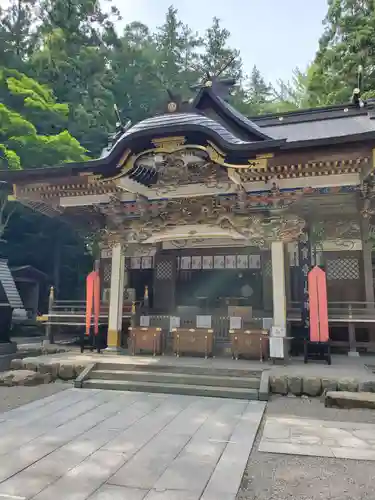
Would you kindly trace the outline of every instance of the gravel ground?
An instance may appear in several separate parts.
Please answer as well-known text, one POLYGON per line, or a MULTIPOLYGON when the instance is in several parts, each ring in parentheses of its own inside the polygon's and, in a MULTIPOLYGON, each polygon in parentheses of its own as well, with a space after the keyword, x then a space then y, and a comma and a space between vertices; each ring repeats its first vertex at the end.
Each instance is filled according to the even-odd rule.
POLYGON ((44 398, 72 387, 72 383, 51 383, 53 384, 48 384, 31 387, 22 386, 10 387, 0 387, 0 413, 5 412, 38 399, 44 398))
POLYGON ((375 496, 375 463, 370 461, 363 461, 284 455, 258 452, 259 442, 262 434, 266 416, 287 415, 306 417, 313 419, 375 423, 375 411, 367 410, 339 410, 332 408, 325 408, 319 399, 306 399, 283 397, 276 397, 268 403, 266 412, 246 468, 237 500, 366 500, 373 500, 375 496))

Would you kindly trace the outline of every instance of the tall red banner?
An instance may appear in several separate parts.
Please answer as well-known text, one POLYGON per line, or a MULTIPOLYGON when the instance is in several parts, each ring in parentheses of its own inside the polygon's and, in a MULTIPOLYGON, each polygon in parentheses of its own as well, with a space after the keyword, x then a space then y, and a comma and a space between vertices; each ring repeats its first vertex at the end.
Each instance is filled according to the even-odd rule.
POLYGON ((93 271, 87 276, 86 283, 86 335, 89 335, 91 326, 92 314, 94 308, 94 332, 96 336, 98 333, 99 325, 100 303, 100 279, 98 271, 93 271))
POLYGON ((309 272, 308 279, 308 284, 310 308, 310 342, 327 342, 329 339, 328 316, 327 288, 326 283, 326 275, 323 270, 316 266, 309 272))

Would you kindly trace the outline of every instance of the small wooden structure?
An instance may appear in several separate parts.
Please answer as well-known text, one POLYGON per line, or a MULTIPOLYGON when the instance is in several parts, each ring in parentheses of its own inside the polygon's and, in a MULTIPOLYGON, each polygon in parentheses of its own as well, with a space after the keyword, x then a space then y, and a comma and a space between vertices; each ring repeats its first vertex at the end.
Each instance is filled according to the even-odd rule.
POLYGON ((195 354, 202 355, 206 358, 213 355, 214 343, 214 332, 212 329, 200 328, 175 328, 172 330, 173 338, 173 352, 178 357, 182 354, 195 354))
POLYGON ((258 359, 261 361, 268 359, 269 351, 269 343, 268 332, 262 329, 256 330, 247 330, 241 329, 237 330, 231 329, 230 331, 232 358, 237 360, 241 357, 253 359, 258 359))
POLYGON ((155 327, 129 327, 130 337, 130 346, 132 355, 139 353, 152 353, 154 357, 158 354, 162 354, 162 329, 155 327))

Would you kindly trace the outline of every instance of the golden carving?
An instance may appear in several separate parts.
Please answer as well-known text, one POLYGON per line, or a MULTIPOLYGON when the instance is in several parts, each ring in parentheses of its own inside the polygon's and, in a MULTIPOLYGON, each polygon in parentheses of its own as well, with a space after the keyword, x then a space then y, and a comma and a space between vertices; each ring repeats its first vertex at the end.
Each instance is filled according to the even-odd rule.
POLYGON ((127 161, 131 154, 131 150, 130 149, 126 149, 120 159, 117 165, 117 168, 119 168, 123 167, 126 161, 127 161))
POLYGON ((156 148, 156 152, 168 152, 170 153, 175 151, 181 148, 185 143, 185 137, 181 136, 176 136, 178 137, 171 137, 152 139, 152 143, 155 147, 156 148))
POLYGON ((286 214, 281 216, 265 216, 261 214, 249 214, 247 209, 239 212, 235 197, 232 202, 222 203, 220 198, 210 197, 190 198, 158 201, 157 209, 142 209, 142 215, 137 219, 126 218, 124 211, 124 205, 118 200, 113 200, 111 206, 103 206, 102 210, 107 216, 108 225, 107 234, 109 241, 115 233, 117 239, 120 234, 123 241, 129 244, 142 244, 155 235, 160 237, 171 229, 188 225, 203 225, 227 230, 231 233, 235 232, 253 245, 264 246, 267 242, 275 240, 290 241, 297 239, 302 232, 306 222, 295 215, 286 214))
MULTIPOLYGON (((88 184, 95 184, 103 177, 100 173, 99 175, 89 175, 87 178, 88 184)), ((76 186, 70 186, 73 188, 76 186)))
POLYGON ((208 141, 208 146, 205 148, 211 160, 217 163, 222 164, 224 163, 225 159, 225 154, 216 146, 210 141, 208 141))

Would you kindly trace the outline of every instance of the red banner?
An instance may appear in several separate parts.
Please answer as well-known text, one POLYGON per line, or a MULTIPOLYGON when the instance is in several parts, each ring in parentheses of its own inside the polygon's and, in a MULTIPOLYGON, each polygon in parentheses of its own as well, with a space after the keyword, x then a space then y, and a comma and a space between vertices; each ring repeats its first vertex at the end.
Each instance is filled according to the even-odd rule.
POLYGON ((100 303, 100 279, 98 271, 93 271, 87 276, 86 283, 86 335, 89 335, 90 331, 93 311, 94 308, 94 332, 96 336, 98 333, 99 325, 100 303))
POLYGON ((327 342, 329 339, 328 316, 327 288, 326 283, 326 275, 323 270, 316 266, 309 272, 308 279, 310 314, 310 342, 327 342))

